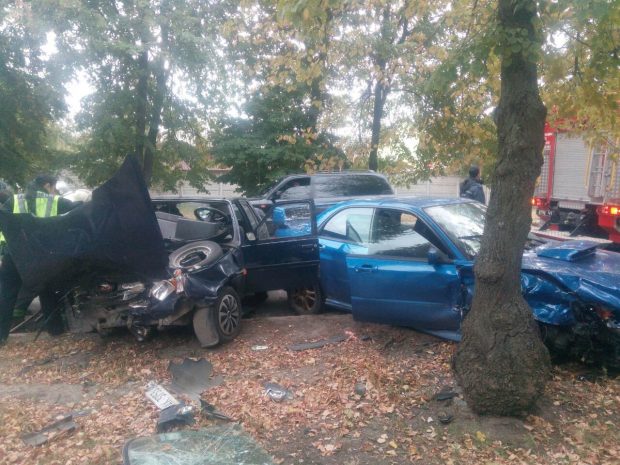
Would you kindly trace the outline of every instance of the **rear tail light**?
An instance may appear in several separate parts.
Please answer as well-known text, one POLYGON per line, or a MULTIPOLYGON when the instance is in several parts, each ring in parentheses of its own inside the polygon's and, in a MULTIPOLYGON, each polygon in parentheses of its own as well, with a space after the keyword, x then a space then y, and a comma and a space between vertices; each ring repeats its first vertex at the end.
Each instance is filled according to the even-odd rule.
POLYGON ((616 216, 620 216, 620 207, 615 205, 604 205, 598 208, 598 213, 602 215, 616 216))
POLYGON ((534 197, 531 199, 531 203, 533 207, 534 206, 538 208, 542 208, 546 207, 547 203, 547 199, 538 197, 534 197))

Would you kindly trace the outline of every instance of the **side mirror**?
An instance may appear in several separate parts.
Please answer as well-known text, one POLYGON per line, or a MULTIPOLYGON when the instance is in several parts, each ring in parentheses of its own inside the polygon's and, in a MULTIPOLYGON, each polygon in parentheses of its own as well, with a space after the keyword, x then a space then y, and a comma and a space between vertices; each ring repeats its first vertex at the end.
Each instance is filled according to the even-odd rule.
POLYGON ((438 265, 452 262, 447 255, 435 247, 431 246, 428 252, 427 258, 430 265, 438 265))

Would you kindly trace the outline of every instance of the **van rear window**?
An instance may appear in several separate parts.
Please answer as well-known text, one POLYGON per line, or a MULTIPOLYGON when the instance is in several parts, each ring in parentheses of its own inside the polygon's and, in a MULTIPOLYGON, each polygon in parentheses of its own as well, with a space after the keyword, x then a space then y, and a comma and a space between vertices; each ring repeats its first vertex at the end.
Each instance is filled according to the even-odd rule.
POLYGON ((342 175, 316 176, 312 178, 312 182, 314 189, 314 198, 339 197, 358 196, 381 195, 393 195, 392 189, 388 183, 383 177, 371 175, 356 175, 348 174, 342 175))

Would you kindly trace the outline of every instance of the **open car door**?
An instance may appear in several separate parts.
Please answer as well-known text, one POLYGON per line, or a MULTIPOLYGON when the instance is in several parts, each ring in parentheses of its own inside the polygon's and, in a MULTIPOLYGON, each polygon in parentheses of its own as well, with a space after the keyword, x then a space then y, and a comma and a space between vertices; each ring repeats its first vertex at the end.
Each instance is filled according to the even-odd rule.
POLYGON ((240 205, 246 217, 254 219, 256 223, 251 233, 246 232, 242 247, 245 268, 247 272, 246 281, 246 292, 250 293, 281 289, 287 290, 302 287, 310 287, 318 282, 319 253, 313 202, 309 200, 279 201, 265 212, 263 217, 246 201, 241 201, 240 205))

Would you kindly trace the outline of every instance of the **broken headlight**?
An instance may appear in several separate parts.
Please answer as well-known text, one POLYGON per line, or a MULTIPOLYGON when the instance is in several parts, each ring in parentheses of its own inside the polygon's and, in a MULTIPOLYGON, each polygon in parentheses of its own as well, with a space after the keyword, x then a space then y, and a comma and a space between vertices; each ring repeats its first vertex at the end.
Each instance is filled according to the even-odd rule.
POLYGON ((160 301, 163 301, 171 295, 176 292, 176 286, 173 282, 166 280, 154 283, 151 289, 150 296, 160 301))

